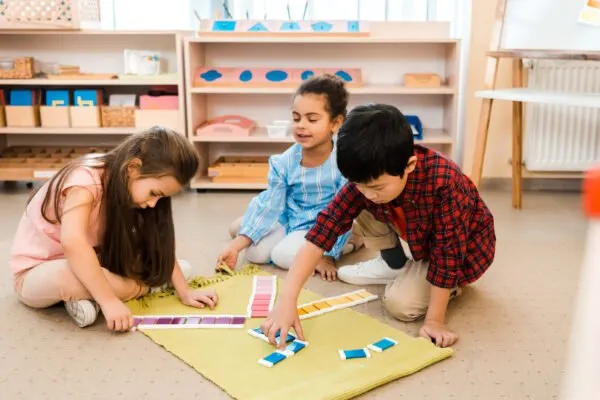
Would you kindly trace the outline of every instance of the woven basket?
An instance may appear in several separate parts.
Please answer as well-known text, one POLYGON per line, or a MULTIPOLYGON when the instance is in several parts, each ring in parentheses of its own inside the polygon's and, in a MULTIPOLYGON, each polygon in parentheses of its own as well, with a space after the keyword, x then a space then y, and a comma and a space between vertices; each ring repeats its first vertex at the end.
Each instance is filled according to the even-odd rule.
POLYGON ((0 79, 32 79, 34 76, 34 62, 33 58, 29 57, 25 57, 16 59, 6 63, 12 65, 12 68, 8 69, 3 69, 3 67, 0 67, 0 79))
POLYGON ((102 127, 135 127, 135 113, 136 107, 110 106, 101 106, 101 121, 102 127))
POLYGON ((57 29, 61 30, 96 29, 101 29, 100 18, 100 0, 0 0, 0 30, 5 29, 57 29))

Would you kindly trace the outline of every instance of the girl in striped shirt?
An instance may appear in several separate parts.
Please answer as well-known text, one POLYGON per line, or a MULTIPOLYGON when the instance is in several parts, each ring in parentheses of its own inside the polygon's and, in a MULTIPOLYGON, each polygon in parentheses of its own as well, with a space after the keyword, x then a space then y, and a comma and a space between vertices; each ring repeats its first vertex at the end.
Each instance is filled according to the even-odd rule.
MULTIPOLYGON (((317 214, 326 207, 346 181, 338 170, 333 136, 341 125, 347 112, 348 94, 343 82, 335 76, 325 75, 308 79, 297 90, 293 104, 293 135, 296 143, 282 154, 272 156, 269 161, 268 189, 253 198, 243 217, 234 222, 230 229, 232 240, 219 256, 218 265, 224 263, 233 269, 237 263, 239 253, 246 248, 246 261, 261 264, 270 262, 284 269, 289 269, 298 250, 304 242, 304 236, 316 221, 317 214)), ((349 232, 339 238, 332 250, 324 255, 316 270, 325 279, 331 281, 336 279, 335 259, 357 247, 349 242, 349 232)))

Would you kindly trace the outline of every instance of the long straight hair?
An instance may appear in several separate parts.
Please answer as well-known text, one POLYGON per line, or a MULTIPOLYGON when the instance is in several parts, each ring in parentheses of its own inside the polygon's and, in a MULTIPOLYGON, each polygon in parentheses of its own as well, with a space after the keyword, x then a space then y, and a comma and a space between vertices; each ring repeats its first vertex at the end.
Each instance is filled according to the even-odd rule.
POLYGON ((98 253, 100 263, 103 267, 116 274, 133 279, 151 287, 160 286, 170 281, 175 262, 175 239, 171 200, 167 197, 159 199, 154 208, 135 208, 129 191, 129 177, 128 168, 134 159, 139 161, 139 179, 173 176, 181 186, 186 185, 196 173, 199 166, 199 157, 192 144, 184 137, 175 132, 158 127, 154 127, 144 132, 129 137, 110 152, 96 157, 81 157, 64 166, 47 184, 48 188, 42 203, 42 215, 45 220, 54 224, 61 224, 62 189, 66 180, 73 171, 81 167, 85 167, 104 170, 102 177, 102 198, 100 211, 105 217, 103 237, 98 253), (51 210, 54 219, 48 215, 51 210))

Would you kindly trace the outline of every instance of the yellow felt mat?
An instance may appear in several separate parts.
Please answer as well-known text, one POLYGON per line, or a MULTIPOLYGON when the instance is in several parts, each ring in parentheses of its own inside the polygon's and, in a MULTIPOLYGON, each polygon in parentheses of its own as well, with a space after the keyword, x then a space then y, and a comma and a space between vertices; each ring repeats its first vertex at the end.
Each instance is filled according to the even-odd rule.
MULTIPOLYGON (((144 334, 195 369, 236 399, 246 400, 257 399, 347 399, 358 395, 390 381, 416 372, 453 354, 451 348, 441 349, 424 339, 412 337, 370 317, 349 309, 343 309, 302 321, 305 336, 309 346, 290 358, 269 369, 257 363, 259 359, 268 355, 274 350, 272 346, 248 334, 246 329, 258 327, 263 319, 248 319, 244 329, 211 329, 145 330, 144 334), (398 345, 382 353, 371 352, 371 358, 366 359, 340 360, 338 350, 364 347, 384 337, 389 337, 399 341, 398 345)), ((213 286, 219 295, 219 306, 213 311, 200 311, 183 306, 175 297, 152 298, 143 304, 135 301, 128 303, 135 315, 154 314, 245 314, 252 286, 252 276, 241 275, 232 277, 213 286)), ((304 289, 300 297, 301 303, 317 300, 323 297, 304 289)), ((277 286, 283 287, 280 279, 277 286)))

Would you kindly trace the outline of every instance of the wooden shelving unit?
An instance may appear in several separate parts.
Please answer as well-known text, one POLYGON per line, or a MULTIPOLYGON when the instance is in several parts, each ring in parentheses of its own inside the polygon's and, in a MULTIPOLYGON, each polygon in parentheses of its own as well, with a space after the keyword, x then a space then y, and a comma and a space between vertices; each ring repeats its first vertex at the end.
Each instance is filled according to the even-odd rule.
MULTIPOLYGON (((49 89, 54 88, 102 88, 106 93, 143 94, 154 87, 176 87, 179 97, 179 112, 178 131, 184 135, 186 131, 185 106, 185 92, 183 64, 182 38, 191 32, 145 31, 0 31, 1 54, 3 58, 30 56, 36 60, 36 70, 44 69, 43 63, 50 63, 80 66, 81 72, 90 73, 107 73, 124 74, 124 49, 152 50, 160 52, 163 74, 156 77, 133 77, 125 76, 119 79, 104 80, 54 79, 37 78, 31 79, 0 79, 0 89, 31 88, 49 89)), ((100 127, 96 128, 0 127, 0 153, 6 148, 18 146, 30 146, 43 148, 45 146, 100 146, 108 149, 120 142, 124 136, 134 134, 142 129, 133 127, 111 128, 100 127)), ((22 180, 28 173, 19 173, 18 166, 14 168, 5 168, 0 165, 0 180, 22 180)))
POLYGON ((292 96, 296 88, 292 87, 253 88, 247 87, 193 87, 193 76, 195 69, 201 66, 224 67, 296 67, 319 68, 361 68, 363 86, 350 88, 350 107, 369 102, 380 102, 395 105, 406 115, 418 115, 424 126, 424 137, 420 142, 441 151, 451 158, 455 157, 455 145, 458 108, 457 104, 460 42, 449 37, 449 29, 439 23, 400 24, 372 23, 373 29, 370 37, 340 37, 230 36, 199 35, 184 39, 184 49, 188 138, 194 143, 202 158, 201 170, 191 186, 197 189, 264 189, 265 183, 215 183, 207 176, 208 168, 219 157, 229 155, 262 156, 282 152, 294 142, 292 137, 272 138, 267 136, 265 126, 276 120, 291 120, 292 96), (195 136, 196 127, 207 120, 226 114, 239 114, 256 121, 260 127, 256 133, 248 137, 209 136, 205 137, 195 136), (438 73, 445 81, 440 88, 408 88, 403 86, 403 73, 438 73))

